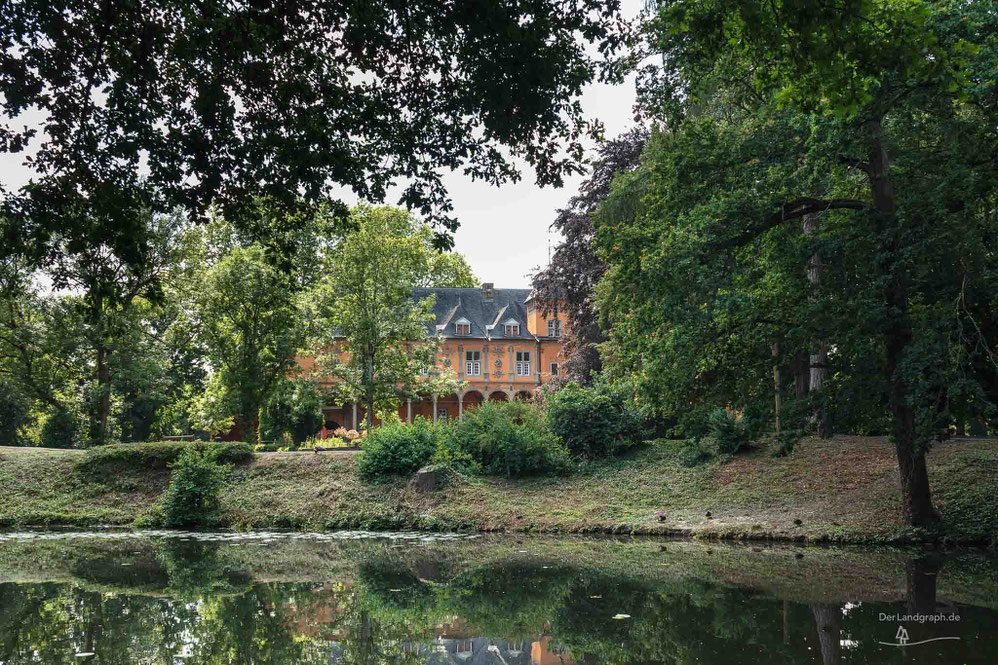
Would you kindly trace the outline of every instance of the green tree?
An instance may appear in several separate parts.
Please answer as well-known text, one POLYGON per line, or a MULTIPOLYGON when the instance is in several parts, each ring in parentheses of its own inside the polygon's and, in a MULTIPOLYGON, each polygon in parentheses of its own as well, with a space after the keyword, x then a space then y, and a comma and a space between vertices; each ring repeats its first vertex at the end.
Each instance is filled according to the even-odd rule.
POLYGON ((142 252, 143 259, 139 262, 107 245, 88 243, 78 247, 70 238, 61 238, 58 255, 48 266, 46 272, 56 287, 69 290, 70 295, 66 300, 76 311, 84 344, 92 358, 88 364, 92 372, 92 388, 88 397, 88 440, 93 446, 108 442, 112 411, 112 396, 116 379, 117 353, 130 341, 142 335, 137 329, 145 325, 145 314, 138 310, 147 304, 154 305, 162 300, 162 280, 179 259, 178 237, 187 219, 182 214, 160 215, 141 210, 136 228, 141 237, 132 250, 142 252))
POLYGON ((261 410, 275 387, 290 369, 301 341, 302 327, 289 276, 268 263, 263 247, 254 244, 247 247, 235 247, 206 273, 197 304, 201 327, 213 367, 224 390, 229 393, 236 407, 236 421, 243 433, 258 443, 261 410))
POLYGON ((929 489, 924 452, 959 410, 987 411, 995 367, 988 334, 993 300, 986 283, 994 273, 996 140, 988 128, 994 126, 995 17, 985 3, 862 2, 777 4, 753 1, 705 2, 661 2, 648 26, 649 46, 664 54, 663 65, 644 72, 645 107, 667 120, 648 148, 643 168, 620 179, 603 210, 597 241, 609 269, 600 292, 613 334, 612 349, 648 388, 658 387, 679 414, 714 400, 760 401, 772 384, 772 365, 794 364, 800 351, 831 367, 832 385, 820 391, 826 399, 852 391, 854 410, 876 404, 887 416, 898 459, 906 524, 927 524, 937 519, 929 489))
POLYGON ((26 261, 17 257, 8 257, 0 261, 0 373, 13 390, 47 411, 64 411, 72 407, 65 400, 65 389, 69 386, 86 380, 87 359, 77 354, 83 343, 80 334, 81 325, 64 299, 56 295, 43 293, 40 283, 26 261))
POLYGON ((471 288, 480 286, 480 281, 474 274, 470 266, 463 255, 455 252, 437 251, 431 259, 428 274, 418 283, 413 286, 447 288, 471 288))
MULTIPOLYGON (((428 226, 419 224, 409 213, 399 209, 361 205, 351 212, 351 222, 356 228, 328 258, 324 277, 311 298, 318 317, 317 355, 325 360, 321 363, 337 381, 336 386, 342 397, 358 397, 365 403, 368 429, 372 425, 375 409, 393 408, 406 392, 415 391, 420 384, 422 370, 427 370, 435 364, 436 341, 427 332, 432 319, 432 299, 415 301, 411 295, 414 286, 432 281, 434 268, 440 261, 438 253, 433 247, 433 234, 428 226), (349 353, 349 361, 340 364, 335 356, 340 352, 349 353)), ((453 274, 446 277, 450 281, 461 275, 453 274)), ((451 266, 464 263, 447 260, 451 266)))

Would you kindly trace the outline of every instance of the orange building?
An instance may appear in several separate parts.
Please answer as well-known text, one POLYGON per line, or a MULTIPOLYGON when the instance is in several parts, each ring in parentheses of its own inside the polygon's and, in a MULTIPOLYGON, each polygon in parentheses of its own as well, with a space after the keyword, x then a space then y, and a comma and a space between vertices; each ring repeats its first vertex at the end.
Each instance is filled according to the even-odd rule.
MULTIPOLYGON (((461 387, 460 391, 445 395, 428 395, 418 400, 408 400, 399 407, 399 418, 411 422, 417 415, 433 421, 459 418, 467 408, 471 408, 485 400, 503 400, 528 397, 543 384, 558 375, 562 360, 561 339, 565 326, 556 304, 546 308, 534 299, 530 289, 495 289, 492 283, 485 283, 479 288, 418 288, 413 290, 413 297, 419 299, 435 296, 434 313, 435 321, 429 325, 429 333, 442 341, 437 356, 437 369, 453 372, 461 387)), ((339 427, 358 428, 363 426, 364 409, 362 404, 330 405, 323 409, 327 428, 339 427)), ((303 367, 311 364, 303 359, 303 367)))

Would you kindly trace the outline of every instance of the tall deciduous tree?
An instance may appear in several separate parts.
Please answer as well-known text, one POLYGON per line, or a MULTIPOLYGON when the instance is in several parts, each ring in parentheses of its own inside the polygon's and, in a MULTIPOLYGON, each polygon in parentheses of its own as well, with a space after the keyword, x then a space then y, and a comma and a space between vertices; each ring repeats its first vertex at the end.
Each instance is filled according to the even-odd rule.
POLYGON ((611 266, 601 288, 618 355, 650 387, 661 387, 677 409, 687 409, 707 398, 758 399, 766 382, 772 349, 813 350, 827 343, 833 393, 851 396, 850 409, 882 408, 898 458, 905 524, 924 525, 936 520, 924 457, 930 443, 961 409, 990 409, 984 388, 994 376, 994 354, 987 337, 991 297, 984 281, 994 274, 996 222, 993 210, 998 150, 994 77, 996 16, 987 3, 927 3, 901 1, 768 3, 752 0, 705 2, 660 2, 648 31, 651 47, 666 56, 643 77, 644 98, 666 123, 646 155, 647 166, 618 182, 598 232, 602 256, 611 266), (805 231, 803 219, 818 214, 821 223, 805 231), (820 256, 820 277, 807 269, 820 256))
POLYGON ((325 366, 338 381, 342 394, 359 397, 366 406, 367 426, 371 427, 375 410, 393 407, 404 395, 419 389, 421 371, 434 365, 435 339, 428 334, 427 325, 433 320, 431 299, 413 300, 412 289, 418 285, 437 286, 440 279, 446 285, 470 283, 473 278, 462 259, 443 259, 432 243, 432 231, 403 210, 362 205, 352 211, 351 220, 356 228, 328 258, 325 276, 312 298, 320 323, 316 342, 318 355, 326 357, 325 366), (339 363, 329 356, 330 351, 350 354, 347 363, 339 363))
POLYGON ((41 274, 59 293, 42 296, 38 293, 37 274, 31 263, 15 256, 6 257, 4 271, 10 287, 5 296, 6 311, 2 321, 4 348, 0 353, 11 359, 19 377, 35 396, 60 412, 67 411, 68 405, 61 403, 52 382, 57 373, 62 376, 60 389, 66 389, 67 372, 58 368, 69 364, 89 375, 76 382, 89 384, 86 414, 89 421, 88 439, 91 444, 107 443, 110 424, 112 397, 116 384, 133 365, 132 379, 138 378, 138 347, 145 344, 147 322, 162 299, 162 279, 180 260, 179 235, 185 221, 183 215, 158 215, 143 211, 136 225, 141 236, 135 239, 135 249, 142 253, 142 261, 133 263, 109 246, 97 243, 79 244, 68 238, 60 237, 57 244, 62 250, 41 274), (126 357, 118 358, 121 349, 127 349, 126 357), (83 356, 82 362, 71 359, 76 354, 83 356))
POLYGON ((270 264, 262 247, 253 244, 246 247, 236 246, 206 273, 198 301, 199 316, 209 355, 220 382, 236 409, 237 423, 244 435, 249 435, 258 443, 261 410, 275 387, 289 371, 302 340, 301 318, 293 294, 290 277, 270 264))

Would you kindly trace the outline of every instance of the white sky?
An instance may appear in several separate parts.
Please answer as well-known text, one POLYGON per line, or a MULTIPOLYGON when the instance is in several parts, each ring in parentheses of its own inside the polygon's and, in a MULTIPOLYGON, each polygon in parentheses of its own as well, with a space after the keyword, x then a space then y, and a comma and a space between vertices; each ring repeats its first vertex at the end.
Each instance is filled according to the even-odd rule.
MULTIPOLYGON (((494 187, 458 173, 446 175, 445 182, 454 203, 454 215, 461 225, 455 235, 455 250, 464 254, 476 275, 483 281, 490 282, 501 288, 528 287, 530 274, 538 267, 546 265, 549 245, 554 246, 559 239, 549 228, 557 209, 565 205, 585 176, 567 177, 563 188, 541 188, 534 184, 534 173, 528 168, 523 168, 523 180, 517 183, 494 187)), ((632 109, 635 99, 634 79, 630 76, 626 82, 618 86, 592 84, 583 92, 582 103, 586 117, 603 121, 607 139, 617 135, 633 126, 632 109)), ((7 189, 17 189, 26 182, 31 173, 22 165, 24 154, 6 154, 0 155, 0 182, 7 189)), ((623 0, 624 14, 630 19, 638 14, 643 0, 623 0)), ((27 113, 20 121, 30 125, 33 118, 27 113)), ((395 203, 390 196, 386 203, 395 203)), ((351 197, 343 196, 351 204, 351 197)))
MULTIPOLYGON (((494 282, 497 288, 529 287, 529 276, 536 268, 547 264, 549 242, 554 246, 558 240, 558 234, 548 231, 557 210, 565 205, 586 176, 566 177, 564 187, 557 189, 551 187, 541 188, 535 184, 533 172, 526 168, 521 182, 495 187, 455 174, 444 180, 454 201, 454 213, 461 225, 455 235, 455 250, 464 254, 476 275, 483 281, 494 282)), ((595 84, 588 87, 582 100, 587 117, 600 119, 604 124, 606 138, 612 138, 633 126, 632 109, 635 99, 634 78, 629 78, 627 82, 618 86, 595 84)))

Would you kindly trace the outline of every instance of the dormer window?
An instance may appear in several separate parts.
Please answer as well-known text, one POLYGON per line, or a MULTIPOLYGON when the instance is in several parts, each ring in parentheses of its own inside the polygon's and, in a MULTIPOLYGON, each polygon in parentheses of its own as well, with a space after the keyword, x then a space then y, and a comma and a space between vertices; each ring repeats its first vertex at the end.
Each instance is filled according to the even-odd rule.
POLYGON ((550 319, 547 321, 548 335, 550 337, 561 337, 562 333, 561 319, 550 319))
POLYGON ((471 325, 469 320, 465 319, 461 319, 455 322, 455 335, 462 336, 466 336, 471 334, 471 325))
POLYGON ((504 332, 505 336, 510 337, 514 337, 519 336, 520 332, 520 327, 518 322, 514 319, 510 319, 504 322, 504 332))

